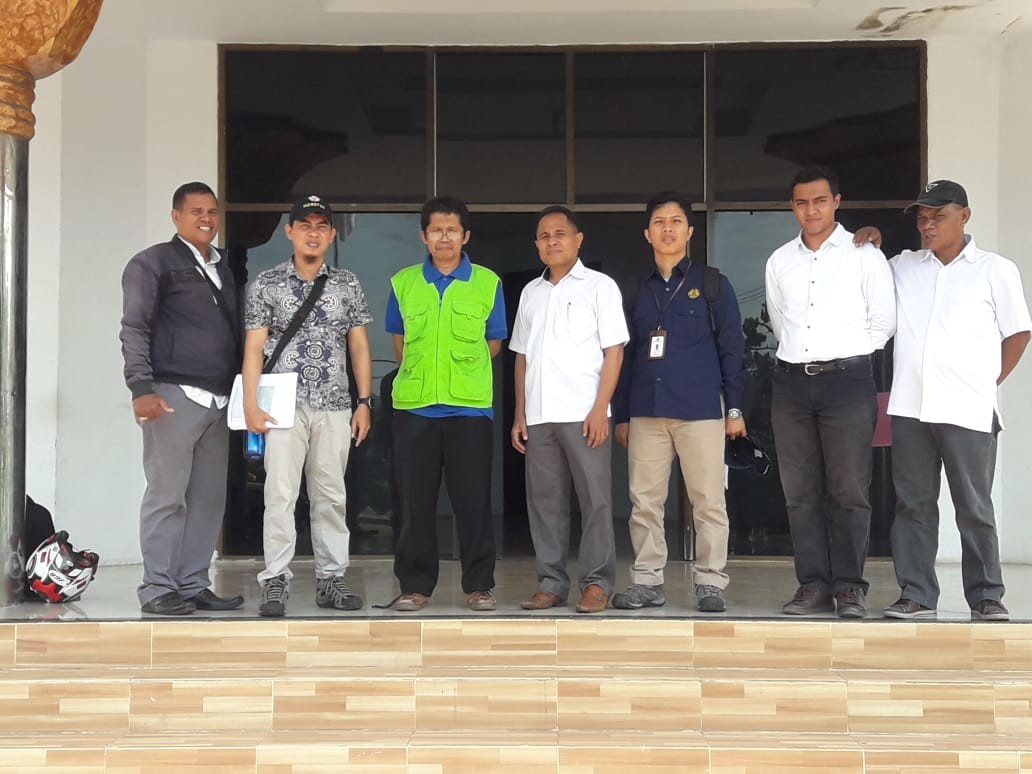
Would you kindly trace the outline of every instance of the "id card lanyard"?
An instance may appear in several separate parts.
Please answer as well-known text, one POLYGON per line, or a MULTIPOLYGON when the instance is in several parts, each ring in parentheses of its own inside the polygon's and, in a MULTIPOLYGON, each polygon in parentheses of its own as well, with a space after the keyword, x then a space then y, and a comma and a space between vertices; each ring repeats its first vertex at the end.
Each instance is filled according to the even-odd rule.
POLYGON ((650 332, 649 353, 648 360, 659 360, 665 358, 667 332, 663 327, 664 316, 678 293, 684 285, 687 279, 687 274, 691 267, 691 259, 680 281, 674 290, 666 300, 665 305, 661 303, 651 282, 647 283, 654 300, 658 313, 658 321, 656 329, 650 332))

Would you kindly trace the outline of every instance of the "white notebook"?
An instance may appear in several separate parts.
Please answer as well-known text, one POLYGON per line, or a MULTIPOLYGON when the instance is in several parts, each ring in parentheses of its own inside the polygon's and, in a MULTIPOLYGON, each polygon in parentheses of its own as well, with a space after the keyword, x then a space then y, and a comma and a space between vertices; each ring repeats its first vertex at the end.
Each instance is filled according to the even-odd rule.
MULTIPOLYGON (((258 406, 276 419, 277 424, 268 426, 280 429, 292 427, 294 423, 297 387, 297 373, 285 373, 263 374, 259 378, 258 395, 258 406)), ((243 396, 242 377, 239 373, 234 380, 228 406, 227 419, 228 427, 233 430, 247 430, 243 407, 243 396)))

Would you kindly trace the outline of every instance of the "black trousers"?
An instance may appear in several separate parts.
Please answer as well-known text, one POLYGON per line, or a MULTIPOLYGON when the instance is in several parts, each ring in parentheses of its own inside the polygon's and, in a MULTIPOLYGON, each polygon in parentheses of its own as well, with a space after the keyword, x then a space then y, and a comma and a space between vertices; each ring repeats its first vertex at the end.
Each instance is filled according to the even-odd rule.
POLYGON ((456 417, 426 418, 408 411, 396 410, 393 416, 394 483, 401 517, 395 555, 394 570, 403 593, 432 594, 438 582, 439 570, 437 527, 437 503, 442 474, 454 512, 462 571, 462 590, 467 593, 493 589, 496 556, 490 494, 492 466, 492 420, 486 417, 456 417))
POLYGON ((853 586, 866 592, 869 586, 863 576, 869 541, 871 512, 870 495, 873 461, 871 445, 877 417, 877 398, 870 359, 850 362, 844 369, 813 376, 775 365, 773 385, 772 420, 779 467, 793 544, 795 568, 799 584, 828 594, 853 586))

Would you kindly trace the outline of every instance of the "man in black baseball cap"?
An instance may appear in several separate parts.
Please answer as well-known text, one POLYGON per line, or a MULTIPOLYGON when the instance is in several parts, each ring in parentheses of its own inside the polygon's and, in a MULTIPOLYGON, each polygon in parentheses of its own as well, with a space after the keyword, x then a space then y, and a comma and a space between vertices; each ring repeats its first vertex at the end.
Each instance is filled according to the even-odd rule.
POLYGON ((958 183, 948 180, 938 180, 927 183, 915 201, 904 209, 906 213, 917 207, 929 207, 938 209, 953 204, 965 208, 969 207, 967 194, 964 188, 958 183))
POLYGON ((312 195, 295 201, 290 212, 289 223, 293 224, 295 221, 304 220, 311 214, 324 215, 332 225, 332 211, 329 205, 318 196, 312 195))

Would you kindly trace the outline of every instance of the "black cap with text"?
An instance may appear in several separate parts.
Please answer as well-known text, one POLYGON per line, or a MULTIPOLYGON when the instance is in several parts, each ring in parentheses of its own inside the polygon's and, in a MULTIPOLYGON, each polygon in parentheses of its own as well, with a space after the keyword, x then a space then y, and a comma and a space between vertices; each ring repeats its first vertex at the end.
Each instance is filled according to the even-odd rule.
POLYGON ((298 220, 303 220, 312 214, 324 215, 332 224, 332 211, 329 205, 318 196, 313 195, 299 199, 294 203, 290 212, 289 223, 292 223, 298 220))

